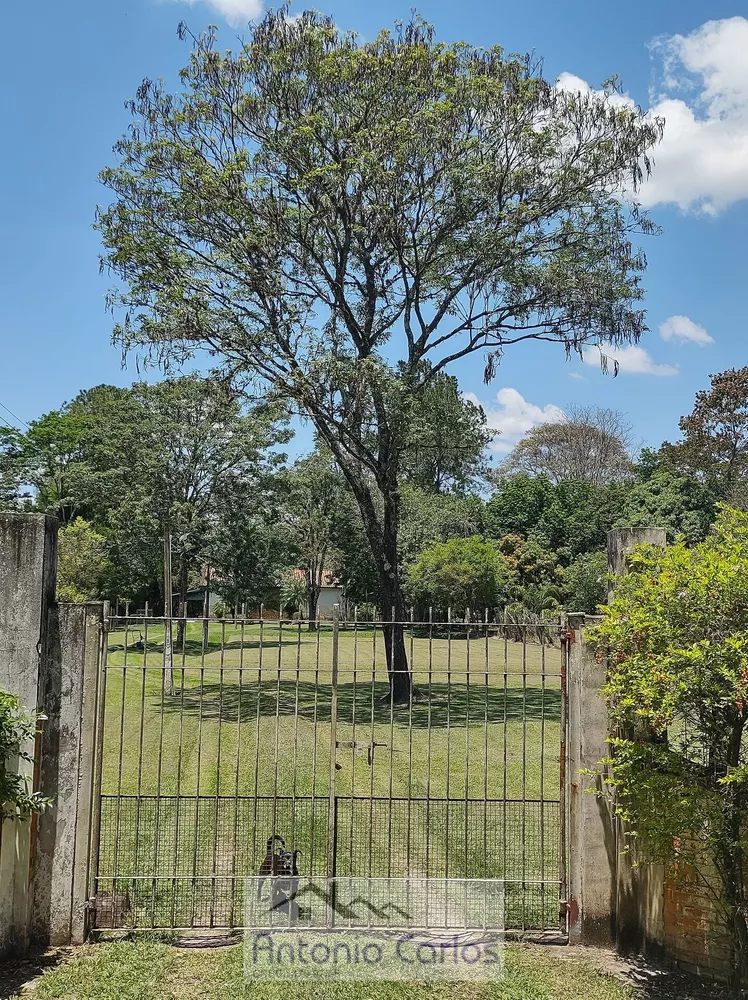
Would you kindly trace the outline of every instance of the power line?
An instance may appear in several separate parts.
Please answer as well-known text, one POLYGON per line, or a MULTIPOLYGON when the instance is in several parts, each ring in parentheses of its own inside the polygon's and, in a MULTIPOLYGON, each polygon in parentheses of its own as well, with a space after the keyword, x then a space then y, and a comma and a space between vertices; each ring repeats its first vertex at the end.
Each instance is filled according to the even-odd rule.
MULTIPOLYGON (((12 410, 0 401, 0 406, 8 413, 17 421, 22 424, 28 429, 30 429, 29 424, 12 411, 12 410)), ((3 422, 7 424, 7 420, 3 422)))

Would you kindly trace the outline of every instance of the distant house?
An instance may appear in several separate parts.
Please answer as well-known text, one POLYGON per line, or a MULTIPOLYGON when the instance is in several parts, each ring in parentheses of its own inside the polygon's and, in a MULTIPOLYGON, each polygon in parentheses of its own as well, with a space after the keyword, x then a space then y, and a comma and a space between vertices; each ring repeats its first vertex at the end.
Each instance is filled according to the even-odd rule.
MULTIPOLYGON (((331 570, 325 569, 322 574, 322 582, 319 594, 317 612, 320 618, 332 618, 334 605, 338 605, 342 608, 344 599, 342 587, 331 570)), ((304 570, 298 569, 294 571, 294 578, 306 582, 306 574, 304 570)))

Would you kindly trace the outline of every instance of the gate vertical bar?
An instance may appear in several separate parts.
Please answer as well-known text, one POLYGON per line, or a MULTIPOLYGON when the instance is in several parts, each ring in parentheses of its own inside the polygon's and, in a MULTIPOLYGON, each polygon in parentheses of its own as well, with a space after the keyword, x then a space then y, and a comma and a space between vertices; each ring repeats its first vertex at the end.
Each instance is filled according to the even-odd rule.
MULTIPOLYGON (((108 639, 110 620, 110 603, 104 601, 103 620, 100 638, 100 674, 98 687, 97 720, 93 790, 90 857, 93 870, 89 877, 93 893, 94 907, 99 888, 101 824, 103 761, 105 724, 108 639)), ((96 920, 95 907, 87 920, 87 930, 96 920)), ((91 897, 90 887, 86 894, 91 897)))
POLYGON ((327 855, 327 864, 329 923, 333 926, 335 918, 335 881, 337 858, 337 815, 336 792, 336 762, 339 652, 339 606, 335 603, 333 610, 332 654, 331 673, 330 755, 327 855))

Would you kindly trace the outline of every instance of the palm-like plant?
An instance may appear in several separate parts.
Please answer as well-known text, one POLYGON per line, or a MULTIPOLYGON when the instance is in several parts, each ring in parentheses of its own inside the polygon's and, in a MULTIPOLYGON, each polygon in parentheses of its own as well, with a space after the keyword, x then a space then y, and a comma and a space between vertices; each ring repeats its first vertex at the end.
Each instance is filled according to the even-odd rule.
POLYGON ((301 612, 305 611, 307 598, 307 590, 305 581, 293 572, 284 575, 281 582, 280 593, 281 611, 290 608, 301 612))

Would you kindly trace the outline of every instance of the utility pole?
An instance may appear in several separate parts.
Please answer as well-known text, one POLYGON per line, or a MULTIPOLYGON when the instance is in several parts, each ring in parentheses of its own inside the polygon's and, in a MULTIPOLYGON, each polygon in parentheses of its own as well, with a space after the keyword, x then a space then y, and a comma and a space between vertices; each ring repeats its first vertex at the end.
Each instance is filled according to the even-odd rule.
POLYGON ((171 539, 169 526, 165 524, 164 531, 164 665, 163 691, 165 695, 174 695, 172 639, 172 631, 173 597, 171 567, 171 539))

